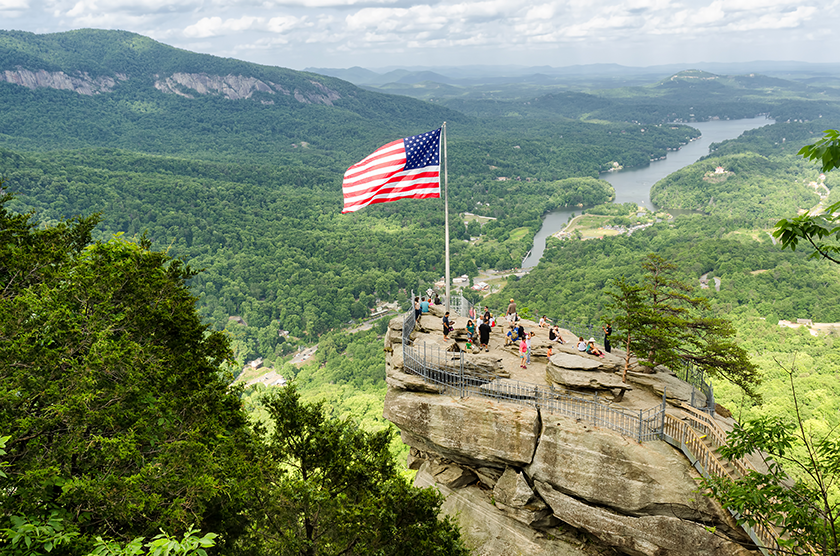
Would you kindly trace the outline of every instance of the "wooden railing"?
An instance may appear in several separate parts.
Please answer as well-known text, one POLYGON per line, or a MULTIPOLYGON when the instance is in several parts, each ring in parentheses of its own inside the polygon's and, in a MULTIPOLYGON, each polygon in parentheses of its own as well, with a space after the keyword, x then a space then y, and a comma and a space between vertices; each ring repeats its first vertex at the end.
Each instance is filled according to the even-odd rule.
MULTIPOLYGON (((755 468, 745 460, 732 460, 735 475, 727 469, 726 464, 716 453, 716 449, 725 444, 726 434, 717 422, 707 414, 689 407, 684 409, 686 418, 682 419, 666 413, 664 421, 663 433, 678 443, 681 449, 701 474, 732 480, 738 479, 755 468), (712 447, 704 443, 703 439, 708 438, 712 447)), ((751 527, 755 541, 774 552, 780 548, 778 541, 779 536, 775 530, 759 521, 751 527)))
MULTIPOLYGON (((684 406, 685 419, 695 430, 704 432, 716 449, 726 445, 727 432, 721 427, 717 420, 705 412, 689 406, 684 406)), ((744 476, 751 471, 758 471, 748 460, 742 458, 730 460, 740 476, 744 476)))

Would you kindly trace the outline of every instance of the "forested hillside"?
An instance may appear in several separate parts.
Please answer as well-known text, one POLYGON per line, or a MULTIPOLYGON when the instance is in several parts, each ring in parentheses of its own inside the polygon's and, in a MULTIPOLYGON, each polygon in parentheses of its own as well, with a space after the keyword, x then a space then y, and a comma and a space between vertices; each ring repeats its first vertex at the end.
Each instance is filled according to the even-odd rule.
POLYGON ((449 123, 450 212, 469 212, 497 219, 468 227, 457 217, 451 222, 453 273, 476 275, 479 268, 507 269, 520 265, 543 214, 558 207, 597 204, 611 199, 611 186, 594 178, 615 162, 627 167, 645 164, 697 136, 696 129, 673 125, 642 128, 635 124, 584 123, 567 120, 511 126, 497 120, 479 120, 421 101, 365 91, 336 79, 185 52, 131 33, 85 30, 53 35, 1 32, 2 67, 14 82, 0 82, 0 174, 16 197, 11 206, 20 211, 35 210, 43 221, 55 222, 75 214, 102 213, 96 236, 147 234, 153 245, 206 270, 192 280, 201 313, 217 330, 229 326, 228 317, 240 316, 247 325, 236 345, 240 361, 263 356, 272 361, 330 330, 367 315, 377 300, 406 300, 408 290, 424 288, 443 274, 443 214, 440 200, 372 207, 359 214, 341 216, 340 184, 344 169, 386 141, 449 123), (192 74, 173 85, 167 79, 192 74))

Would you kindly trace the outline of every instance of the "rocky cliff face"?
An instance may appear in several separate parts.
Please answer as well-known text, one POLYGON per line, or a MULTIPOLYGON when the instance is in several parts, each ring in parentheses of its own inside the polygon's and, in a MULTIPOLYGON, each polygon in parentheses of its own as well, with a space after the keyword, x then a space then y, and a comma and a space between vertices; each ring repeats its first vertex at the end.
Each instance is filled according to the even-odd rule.
MULTIPOLYGON (((229 75, 223 76, 200 73, 187 73, 177 72, 167 77, 155 75, 154 87, 161 92, 178 95, 187 98, 195 98, 201 95, 219 95, 230 100, 251 99, 256 92, 271 95, 279 94, 292 97, 297 101, 304 104, 322 104, 330 106, 341 97, 339 93, 316 81, 309 80, 305 87, 287 88, 280 84, 262 81, 254 77, 239 75, 229 75)), ((112 92, 120 81, 128 80, 129 76, 122 74, 94 77, 82 72, 72 75, 61 72, 50 72, 43 70, 32 71, 18 67, 0 72, 0 80, 34 89, 39 88, 49 88, 72 91, 84 95, 92 95, 112 92)), ((261 103, 274 104, 270 98, 261 98, 261 103)))
POLYGON ((34 89, 39 88, 49 88, 73 91, 83 95, 91 95, 110 92, 114 89, 118 81, 123 81, 128 78, 123 74, 118 74, 113 77, 105 76, 93 78, 89 74, 80 72, 73 77, 62 72, 48 72, 44 70, 33 71, 20 68, 11 70, 6 70, 0 73, 0 80, 34 89))
MULTIPOLYGON (((444 510, 456 518, 476 555, 563 555, 625 554, 633 556, 699 555, 740 556, 759 553, 748 550, 749 539, 720 505, 697 492, 698 474, 682 454, 663 441, 640 442, 592 425, 585 420, 562 417, 540 409, 477 396, 461 398, 438 393, 441 389, 406 371, 402 356, 401 335, 402 317, 392 321, 385 343, 388 390, 383 415, 400 429, 403 441, 410 446, 409 467, 417 470, 415 485, 435 487, 446 496, 444 510)), ((580 356, 567 346, 552 345, 553 352, 562 351, 564 356, 548 358, 546 331, 526 322, 538 335, 533 341, 533 361, 525 372, 532 381, 541 374, 543 386, 558 386, 560 379, 582 390, 601 390, 607 399, 632 409, 662 400, 662 387, 652 375, 641 376, 617 395, 620 379, 610 371, 617 366, 617 358, 585 358, 593 364, 580 364, 580 356), (587 380, 569 378, 586 372, 587 380)), ((489 351, 479 354, 489 373, 509 381, 498 373, 502 367, 519 380, 514 348, 504 346, 504 337, 499 326, 491 335, 489 351)), ((412 335, 415 343, 450 349, 464 349, 464 342, 443 342, 437 316, 427 315, 412 335)), ((672 377, 664 377, 672 405, 679 405, 682 396, 672 377)), ((465 319, 457 319, 452 339, 463 338, 465 319)))
MULTIPOLYGON (((197 95, 221 95, 230 100, 249 99, 257 92, 271 94, 291 95, 299 102, 306 104, 322 104, 332 106, 334 101, 341 98, 338 93, 315 81, 309 81, 310 88, 303 90, 297 88, 291 91, 279 84, 271 82, 267 83, 253 77, 228 75, 223 76, 189 73, 177 73, 165 78, 156 75, 155 87, 162 92, 176 94, 189 98, 193 98, 197 95)), ((263 102, 271 103, 273 101, 265 100, 263 102)))

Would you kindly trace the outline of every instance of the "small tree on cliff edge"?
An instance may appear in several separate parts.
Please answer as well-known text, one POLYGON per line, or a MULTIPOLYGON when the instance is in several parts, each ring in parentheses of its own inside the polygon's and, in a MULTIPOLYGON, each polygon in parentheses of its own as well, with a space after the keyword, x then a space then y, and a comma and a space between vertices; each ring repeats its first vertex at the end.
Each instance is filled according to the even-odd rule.
POLYGON ((692 295, 692 288, 677 278, 678 267, 656 254, 649 254, 642 264, 645 274, 640 284, 632 284, 623 277, 612 281, 612 289, 605 292, 613 299, 609 306, 613 313, 611 320, 618 330, 618 338, 625 346, 627 353, 625 361, 625 379, 631 356, 635 355, 643 365, 654 367, 658 365, 673 366, 693 364, 716 376, 724 378, 739 386, 753 399, 759 399, 754 387, 759 383, 758 369, 749 359, 746 352, 734 342, 735 329, 727 320, 703 315, 708 308, 708 300, 692 295))

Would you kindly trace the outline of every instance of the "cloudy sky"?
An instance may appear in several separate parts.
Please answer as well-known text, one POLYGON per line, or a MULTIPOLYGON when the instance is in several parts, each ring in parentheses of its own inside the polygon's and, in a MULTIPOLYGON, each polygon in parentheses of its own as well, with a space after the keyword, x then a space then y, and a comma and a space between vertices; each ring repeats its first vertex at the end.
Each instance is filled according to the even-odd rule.
POLYGON ((46 33, 82 28, 122 29, 146 35, 164 43, 194 51, 298 69, 309 67, 337 67, 430 66, 476 64, 502 64, 563 66, 592 63, 616 63, 633 66, 699 62, 738 62, 760 60, 791 60, 840 63, 840 0, 476 0, 430 0, 426 2, 405 0, 177 0, 0 0, 0 28, 46 33))

